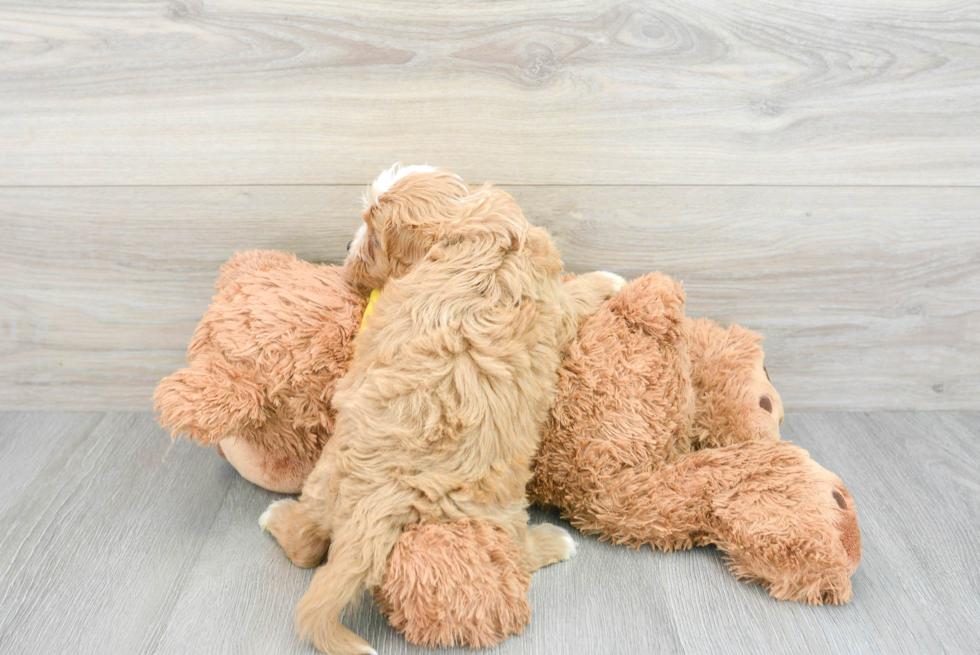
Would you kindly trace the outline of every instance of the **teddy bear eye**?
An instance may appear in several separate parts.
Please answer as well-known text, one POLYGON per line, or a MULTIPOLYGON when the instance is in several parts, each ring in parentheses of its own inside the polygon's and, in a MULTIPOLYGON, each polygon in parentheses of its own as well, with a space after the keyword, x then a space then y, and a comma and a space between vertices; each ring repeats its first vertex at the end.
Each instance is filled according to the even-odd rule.
POLYGON ((847 509, 847 505, 845 500, 842 494, 838 490, 833 490, 832 493, 833 498, 841 509, 847 509))
POLYGON ((371 237, 373 245, 376 247, 380 247, 380 244, 378 238, 374 235, 371 236, 371 237))
POLYGON ((762 395, 759 400, 759 406, 766 411, 772 414, 773 408, 771 399, 767 395, 762 395))

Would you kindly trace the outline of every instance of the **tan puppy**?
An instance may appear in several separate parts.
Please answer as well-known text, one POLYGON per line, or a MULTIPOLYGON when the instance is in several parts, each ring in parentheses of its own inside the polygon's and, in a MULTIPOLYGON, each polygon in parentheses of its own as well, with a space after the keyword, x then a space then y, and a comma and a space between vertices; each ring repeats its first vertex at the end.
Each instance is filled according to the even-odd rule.
POLYGON ((546 232, 530 225, 509 194, 488 186, 473 190, 454 174, 428 167, 393 167, 374 182, 366 200, 364 223, 353 242, 346 265, 352 280, 363 290, 383 288, 366 328, 355 339, 355 358, 332 399, 337 412, 335 430, 298 500, 279 501, 261 519, 297 566, 316 566, 329 548, 329 556, 298 605, 298 629, 329 655, 375 653, 372 647, 341 624, 340 613, 363 589, 381 584, 390 553, 406 525, 474 518, 500 525, 512 534, 528 571, 572 556, 573 543, 566 532, 549 524, 527 527, 525 488, 547 410, 554 397, 560 350, 574 335, 581 320, 619 287, 621 280, 603 274, 586 276, 569 290, 562 285, 560 256, 546 232))

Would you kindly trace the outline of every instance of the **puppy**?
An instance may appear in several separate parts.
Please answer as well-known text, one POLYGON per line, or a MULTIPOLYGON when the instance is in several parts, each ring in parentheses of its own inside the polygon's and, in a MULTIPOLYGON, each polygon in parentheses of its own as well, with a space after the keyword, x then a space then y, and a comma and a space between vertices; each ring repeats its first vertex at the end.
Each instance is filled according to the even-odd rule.
POLYGON ((298 499, 273 503, 260 521, 276 538, 297 566, 318 566, 329 546, 329 555, 297 607, 299 631, 328 655, 375 653, 371 646, 340 623, 341 610, 365 589, 381 584, 390 553, 407 523, 452 521, 466 517, 491 521, 511 532, 529 572, 573 555, 573 543, 567 532, 549 524, 527 527, 525 490, 541 427, 554 394, 560 351, 576 332, 580 321, 623 283, 614 276, 590 274, 562 284, 560 256, 546 232, 530 225, 510 195, 489 185, 474 190, 453 174, 429 167, 394 167, 376 179, 365 199, 364 222, 351 245, 346 267, 361 290, 382 289, 371 317, 356 338, 356 356, 332 399, 337 412, 335 431, 298 499))

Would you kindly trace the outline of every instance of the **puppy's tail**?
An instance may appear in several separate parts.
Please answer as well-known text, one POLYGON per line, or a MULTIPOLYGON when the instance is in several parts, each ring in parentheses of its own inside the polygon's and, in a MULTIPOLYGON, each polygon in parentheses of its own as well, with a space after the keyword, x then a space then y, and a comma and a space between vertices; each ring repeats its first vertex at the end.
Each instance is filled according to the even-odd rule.
POLYGON ((388 559, 406 524, 417 520, 408 490, 395 491, 391 486, 386 486, 361 500, 352 515, 333 536, 327 563, 317 571, 306 593, 297 605, 297 626, 301 635, 310 637, 317 648, 328 655, 377 655, 376 651, 365 641, 344 626, 339 619, 343 609, 367 587, 380 585, 388 559))

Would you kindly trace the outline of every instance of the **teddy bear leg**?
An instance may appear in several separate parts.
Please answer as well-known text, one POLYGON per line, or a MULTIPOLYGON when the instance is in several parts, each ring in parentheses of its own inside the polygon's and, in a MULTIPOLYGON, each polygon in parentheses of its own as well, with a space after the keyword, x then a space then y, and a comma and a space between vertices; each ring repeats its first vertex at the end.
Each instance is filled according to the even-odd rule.
POLYGON ((755 441, 690 452, 654 469, 626 467, 603 477, 600 487, 567 494, 561 508, 576 528, 614 543, 636 547, 646 544, 666 550, 713 544, 723 551, 732 570, 738 577, 762 583, 775 598, 815 603, 848 601, 851 592, 850 579, 860 561, 861 547, 854 502, 839 478, 820 467, 802 449, 782 441, 755 441))
POLYGON ((461 519, 454 522, 413 524, 406 527, 392 552, 384 579, 374 594, 390 624, 404 635, 409 642, 428 647, 468 646, 474 648, 489 647, 512 635, 521 633, 529 621, 531 610, 528 594, 531 581, 524 554, 509 530, 484 520, 461 519))
POLYGON ((329 531, 323 523, 323 512, 307 499, 297 499, 291 498, 273 502, 260 517, 259 522, 260 528, 274 536, 288 557, 297 567, 308 568, 318 566, 326 555, 330 541, 329 531))
POLYGON ((757 442, 739 444, 719 449, 714 467, 716 476, 730 480, 725 488, 713 494, 711 504, 715 528, 712 541, 726 553, 729 566, 738 577, 759 582, 776 598, 816 604, 847 602, 851 596, 851 578, 861 560, 861 542, 854 500, 838 477, 820 466, 801 448, 785 442, 757 442))
POLYGON ((703 532, 707 504, 705 495, 701 492, 699 480, 686 480, 683 461, 680 466, 664 465, 654 469, 648 466, 624 467, 614 472, 606 472, 586 488, 567 489, 564 495, 544 504, 557 504, 563 514, 581 533, 597 535, 601 540, 637 548, 644 545, 668 551, 690 548, 703 542, 699 537, 703 532))

